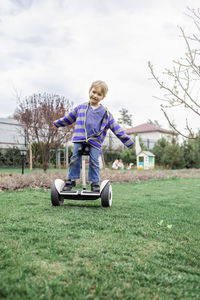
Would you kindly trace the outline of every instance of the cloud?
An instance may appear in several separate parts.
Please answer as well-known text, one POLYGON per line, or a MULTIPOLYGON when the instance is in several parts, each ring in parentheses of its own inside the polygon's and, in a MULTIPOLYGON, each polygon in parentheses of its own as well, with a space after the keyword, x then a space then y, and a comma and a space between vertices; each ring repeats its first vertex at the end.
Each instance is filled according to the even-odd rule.
POLYGON ((76 104, 88 99, 88 90, 91 82, 97 79, 105 80, 110 88, 104 104, 116 115, 121 107, 128 108, 133 115, 135 125, 142 123, 151 118, 156 119, 162 124, 167 124, 160 110, 159 103, 151 97, 159 92, 156 84, 149 80, 150 74, 146 63, 150 60, 156 66, 158 73, 171 65, 172 60, 184 53, 184 44, 180 37, 177 25, 186 24, 190 31, 191 21, 184 13, 187 5, 198 4, 197 0, 157 1, 110 0, 106 1, 87 0, 83 1, 79 0, 70 1, 60 0, 44 0, 14 1, 4 0, 0 10, 0 41, 3 46, 0 50, 0 81, 1 85, 0 97, 3 101, 1 116, 13 113, 14 105, 13 87, 21 92, 24 97, 36 92, 50 92, 59 93, 69 98, 76 104))

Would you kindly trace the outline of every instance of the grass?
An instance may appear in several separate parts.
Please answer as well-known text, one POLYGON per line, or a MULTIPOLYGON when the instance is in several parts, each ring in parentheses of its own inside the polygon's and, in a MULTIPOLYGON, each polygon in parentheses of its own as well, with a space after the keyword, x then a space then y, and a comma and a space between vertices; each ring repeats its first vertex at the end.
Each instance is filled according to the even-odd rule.
MULTIPOLYGON (((14 168, 7 167, 1 167, 0 172, 0 174, 21 174, 22 172, 22 168, 18 167, 14 168)), ((66 173, 67 168, 48 168, 47 172, 62 172, 62 171, 66 173)), ((24 174, 31 173, 35 171, 39 171, 44 172, 42 168, 33 168, 31 171, 29 168, 25 168, 24 170, 24 174)), ((137 171, 136 167, 135 169, 129 169, 131 170, 124 169, 125 171, 130 172, 137 171)), ((119 172, 122 170, 114 170, 119 172)), ((113 170, 112 167, 111 170, 113 170)), ((160 168, 159 170, 161 170, 160 168)), ((86 169, 87 171, 87 168, 86 169)))
MULTIPOLYGON (((21 174, 22 172, 22 168, 18 167, 14 168, 9 168, 10 167, 6 168, 1 168, 0 171, 1 174, 21 174)), ((31 170, 29 168, 25 168, 24 170, 24 174, 31 173, 35 171, 39 171, 44 172, 42 168, 35 168, 31 170)), ((62 169, 56 168, 58 169, 54 168, 50 168, 46 171, 49 172, 56 171, 60 172, 61 171, 66 172, 66 168, 60 168, 62 169)))
POLYGON ((169 179, 148 181, 137 183, 112 184, 113 188, 113 206, 109 208, 101 208, 100 200, 83 202, 65 200, 63 207, 51 207, 49 191, 41 190, 8 191, 0 193, 0 299, 126 299, 199 299, 200 291, 200 246, 199 239, 200 179, 169 179))

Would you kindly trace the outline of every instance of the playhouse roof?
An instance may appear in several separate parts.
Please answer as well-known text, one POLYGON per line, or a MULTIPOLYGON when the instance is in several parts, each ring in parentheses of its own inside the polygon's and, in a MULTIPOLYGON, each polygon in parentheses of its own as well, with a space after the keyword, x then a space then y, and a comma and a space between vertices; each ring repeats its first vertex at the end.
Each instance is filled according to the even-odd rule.
POLYGON ((133 134, 137 133, 154 132, 160 132, 168 134, 174 134, 174 131, 168 130, 157 126, 153 124, 147 123, 143 123, 143 124, 130 128, 126 130, 126 134, 133 134))
POLYGON ((142 152, 138 153, 137 157, 138 156, 142 154, 146 155, 147 156, 155 156, 152 152, 148 151, 140 151, 142 152))

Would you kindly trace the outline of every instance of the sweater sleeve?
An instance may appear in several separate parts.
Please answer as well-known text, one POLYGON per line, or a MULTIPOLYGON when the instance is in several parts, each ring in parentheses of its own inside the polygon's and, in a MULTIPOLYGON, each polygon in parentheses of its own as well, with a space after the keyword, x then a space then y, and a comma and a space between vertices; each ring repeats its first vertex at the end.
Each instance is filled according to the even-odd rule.
POLYGON ((109 127, 112 131, 117 137, 118 138, 120 139, 123 144, 125 144, 125 146, 129 147, 133 145, 134 143, 131 139, 124 131, 118 123, 116 122, 111 113, 109 115, 109 121, 108 123, 109 127))
POLYGON ((77 106, 76 108, 75 108, 67 115, 62 118, 59 119, 54 121, 53 123, 57 128, 60 127, 64 127, 70 125, 76 121, 77 114, 78 108, 77 106))

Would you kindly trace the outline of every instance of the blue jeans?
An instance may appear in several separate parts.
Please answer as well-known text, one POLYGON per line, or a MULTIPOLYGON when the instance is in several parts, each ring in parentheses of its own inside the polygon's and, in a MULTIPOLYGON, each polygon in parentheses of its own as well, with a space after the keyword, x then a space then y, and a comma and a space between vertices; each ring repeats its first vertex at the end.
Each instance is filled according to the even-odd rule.
MULTIPOLYGON (((77 143, 79 142, 75 143, 74 142, 73 154, 70 161, 70 165, 68 175, 68 179, 70 179, 75 180, 80 178, 80 173, 82 157, 78 152, 78 150, 82 145, 82 143, 77 143)), ((90 147, 89 160, 89 167, 88 178, 90 182, 95 182, 95 183, 99 182, 99 158, 100 150, 97 149, 91 146, 88 147, 90 147)))

